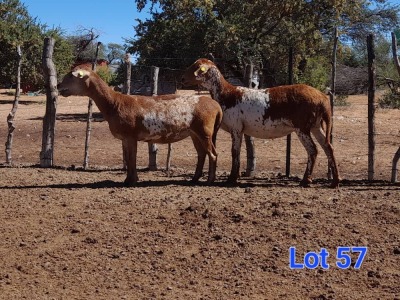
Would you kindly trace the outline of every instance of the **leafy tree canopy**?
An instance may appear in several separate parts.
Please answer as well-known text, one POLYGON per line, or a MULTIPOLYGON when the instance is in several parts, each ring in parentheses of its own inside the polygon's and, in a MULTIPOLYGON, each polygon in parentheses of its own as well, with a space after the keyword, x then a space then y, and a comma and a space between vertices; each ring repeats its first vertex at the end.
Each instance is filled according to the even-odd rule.
POLYGON ((144 21, 137 20, 139 24, 135 27, 136 38, 128 40, 128 51, 138 56, 141 63, 165 67, 184 68, 197 58, 205 56, 209 53, 229 64, 231 68, 241 70, 249 60, 260 65, 275 77, 277 82, 281 81, 286 71, 288 47, 294 47, 297 63, 324 52, 328 56, 331 52, 327 44, 333 33, 333 28, 338 27, 342 41, 351 42, 365 39, 367 33, 393 30, 399 23, 399 7, 391 5, 388 0, 357 0, 353 1, 339 0, 255 0, 251 1, 233 0, 136 0, 137 8, 141 10, 150 7, 151 18, 144 21))
POLYGON ((42 59, 43 43, 44 37, 49 36, 56 39, 54 58, 58 72, 63 72, 70 66, 73 59, 71 45, 67 43, 63 37, 62 31, 59 27, 50 29, 44 24, 40 24, 37 19, 30 16, 26 7, 18 0, 0 0, 0 59, 2 66, 0 69, 0 84, 7 85, 15 82, 16 78, 16 71, 17 59, 16 46, 21 46, 23 58, 22 65, 21 78, 23 86, 39 87, 43 82, 42 73, 42 59))

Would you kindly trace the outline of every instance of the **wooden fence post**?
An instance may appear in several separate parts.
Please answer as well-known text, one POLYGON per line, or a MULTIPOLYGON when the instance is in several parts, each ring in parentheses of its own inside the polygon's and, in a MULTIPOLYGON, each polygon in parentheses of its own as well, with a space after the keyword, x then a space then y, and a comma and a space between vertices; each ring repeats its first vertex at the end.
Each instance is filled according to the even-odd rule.
POLYGON ((369 82, 368 95, 368 146, 369 144, 368 153, 368 180, 371 181, 374 179, 375 151, 375 95, 376 85, 375 81, 376 73, 375 61, 374 44, 374 39, 373 34, 369 34, 367 38, 368 65, 368 78, 369 82))
POLYGON ((154 66, 152 66, 151 69, 151 93, 153 96, 158 95, 158 82, 159 68, 154 66))
POLYGON ((400 63, 397 54, 397 41, 396 36, 394 32, 391 33, 392 41, 392 50, 393 60, 397 71, 400 76, 400 63))
MULTIPOLYGON (((245 140, 246 148, 247 164, 245 174, 245 176, 249 177, 254 176, 256 164, 255 144, 254 139, 254 138, 245 134, 244 136, 245 140)), ((252 86, 252 80, 254 67, 252 62, 246 66, 245 77, 244 79, 246 87, 251 88, 252 86)))
MULTIPOLYGON (((397 40, 394 32, 391 33, 392 41, 392 52, 394 63, 398 72, 399 76, 400 74, 400 64, 399 59, 397 55, 397 40)), ((397 165, 400 158, 400 146, 399 148, 395 154, 392 163, 392 169, 391 182, 394 183, 397 181, 397 174, 398 172, 397 165)))
POLYGON ((124 89, 124 93, 128 95, 130 94, 131 82, 131 70, 132 66, 130 56, 129 52, 128 54, 127 52, 124 59, 125 61, 125 76, 124 89))
MULTIPOLYGON (((90 97, 89 100, 88 106, 87 125, 86 132, 85 147, 85 151, 83 167, 86 171, 89 165, 89 146, 91 134, 92 126, 92 122, 93 116, 92 118, 93 112, 92 113, 93 107, 93 101, 90 97)), ((95 56, 92 63, 92 70, 95 71, 96 67, 99 49, 101 42, 98 42, 97 44, 95 56)))
MULTIPOLYGON (((336 88, 336 69, 337 53, 338 37, 338 33, 337 26, 334 31, 334 34, 333 47, 331 65, 332 65, 331 74, 331 89, 329 94, 330 98, 331 112, 332 119, 331 121, 332 127, 330 137, 330 142, 332 145, 333 141, 333 119, 334 107, 336 88)), ((328 170, 327 175, 328 179, 332 179, 332 170, 328 163, 328 170)))
POLYGON ((397 174, 398 172, 397 165, 400 158, 400 147, 399 147, 393 159, 392 164, 392 171, 391 182, 394 183, 397 181, 397 174))
MULTIPOLYGON (((157 154, 158 150, 157 145, 152 143, 148 143, 149 162, 149 166, 148 166, 150 171, 156 171, 157 169, 157 154)), ((158 94, 158 79, 159 69, 160 68, 152 66, 154 67, 151 67, 151 94, 154 96, 158 94)))
POLYGON ((40 167, 53 167, 55 134, 56 112, 58 95, 57 88, 57 75, 54 63, 52 59, 55 41, 55 39, 47 37, 44 42, 42 61, 46 91, 46 112, 43 120, 42 143, 42 149, 40 155, 40 167))
POLYGON ((5 145, 6 149, 5 148, 6 156, 6 164, 11 165, 12 163, 12 149, 13 137, 13 133, 15 129, 14 120, 16 112, 18 108, 20 96, 21 71, 22 59, 22 53, 20 45, 18 45, 16 50, 17 52, 17 60, 18 58, 17 67, 17 74, 16 89, 15 96, 12 108, 8 116, 7 117, 8 129, 8 133, 7 140, 5 145))
MULTIPOLYGON (((126 53, 124 58, 125 66, 125 79, 123 89, 123 93, 128 95, 130 94, 131 84, 131 74, 132 66, 131 62, 130 55, 129 53, 126 53)), ((127 168, 127 163, 126 154, 127 154, 123 145, 123 143, 122 143, 123 163, 123 170, 126 170, 127 168)))
MULTIPOLYGON (((286 177, 290 177, 291 163, 291 156, 290 158, 291 152, 291 134, 289 134, 288 136, 287 134, 286 153, 286 177)), ((294 48, 290 46, 289 51, 288 71, 288 83, 289 85, 293 84, 294 80, 293 79, 293 64, 294 52, 294 48)))
POLYGON ((148 143, 149 161, 149 165, 148 167, 150 171, 156 171, 157 169, 157 156, 158 148, 156 144, 152 143, 148 143))
POLYGON ((169 178, 170 175, 170 172, 171 160, 172 144, 170 143, 168 143, 167 162, 166 160, 166 170, 169 178))
POLYGON ((246 87, 251 88, 252 80, 253 75, 254 67, 252 62, 250 62, 250 63, 246 65, 244 81, 246 87))

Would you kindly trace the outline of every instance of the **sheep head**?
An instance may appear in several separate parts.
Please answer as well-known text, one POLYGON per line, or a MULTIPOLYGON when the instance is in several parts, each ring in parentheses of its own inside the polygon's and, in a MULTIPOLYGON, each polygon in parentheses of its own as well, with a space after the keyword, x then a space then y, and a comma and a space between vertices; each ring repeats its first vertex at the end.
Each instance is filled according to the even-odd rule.
POLYGON ((60 95, 67 97, 73 95, 82 96, 86 96, 87 94, 89 83, 90 71, 82 69, 78 69, 69 73, 64 77, 62 81, 57 87, 60 95))
POLYGON ((210 79, 210 77, 208 73, 210 69, 215 68, 216 70, 216 68, 215 64, 211 61, 203 58, 198 60, 189 67, 185 72, 182 77, 182 83, 187 86, 194 85, 201 85, 210 79))

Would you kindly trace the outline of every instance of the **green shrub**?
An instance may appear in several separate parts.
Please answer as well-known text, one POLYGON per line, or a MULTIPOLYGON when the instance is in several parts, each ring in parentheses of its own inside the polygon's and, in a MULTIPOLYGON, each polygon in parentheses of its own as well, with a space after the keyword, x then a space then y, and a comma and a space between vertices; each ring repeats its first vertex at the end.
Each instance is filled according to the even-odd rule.
POLYGON ((306 67, 304 71, 298 75, 298 83, 302 83, 307 84, 316 88, 322 91, 324 91, 329 84, 330 77, 330 66, 326 58, 321 56, 317 56, 308 59, 307 62, 306 67))
POLYGON ((389 90, 385 92, 378 100, 379 107, 384 108, 400 109, 400 92, 394 92, 391 90, 389 90))
POLYGON ((350 106, 350 103, 348 101, 348 95, 340 94, 335 96, 334 106, 350 106))
POLYGON ((113 75, 109 69, 109 68, 105 66, 101 66, 96 69, 96 73, 108 84, 113 80, 113 75))

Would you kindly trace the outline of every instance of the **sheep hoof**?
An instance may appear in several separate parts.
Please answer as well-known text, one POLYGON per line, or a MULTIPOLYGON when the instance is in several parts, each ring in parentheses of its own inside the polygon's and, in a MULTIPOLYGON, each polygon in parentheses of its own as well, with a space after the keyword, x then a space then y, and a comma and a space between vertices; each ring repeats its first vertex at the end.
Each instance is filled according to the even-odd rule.
POLYGON ((229 176, 226 182, 226 185, 229 186, 236 186, 238 185, 238 181, 237 177, 229 176))
POLYGON ((196 176, 191 179, 191 183, 194 183, 195 184, 199 182, 199 178, 201 178, 196 176))
POLYGON ((310 179, 303 179, 302 181, 301 179, 300 186, 306 188, 310 187, 310 185, 312 182, 312 180, 310 179))
POLYGON ((212 185, 214 183, 215 179, 214 178, 212 179, 208 179, 206 183, 208 185, 212 185))

